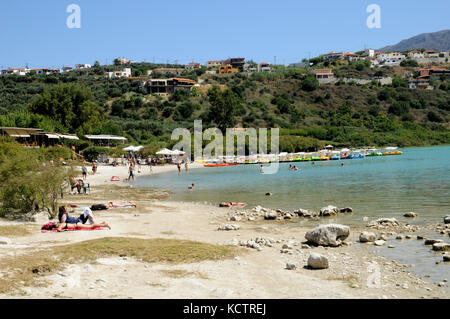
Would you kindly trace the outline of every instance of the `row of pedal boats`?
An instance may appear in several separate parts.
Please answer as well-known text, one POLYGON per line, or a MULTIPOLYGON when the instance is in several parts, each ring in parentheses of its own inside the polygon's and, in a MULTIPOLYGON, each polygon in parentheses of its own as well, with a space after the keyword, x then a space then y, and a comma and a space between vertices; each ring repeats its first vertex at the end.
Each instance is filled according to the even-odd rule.
POLYGON ((233 157, 200 161, 204 167, 213 167, 234 166, 240 164, 262 164, 274 162, 307 162, 320 161, 339 160, 360 159, 368 157, 402 155, 403 153, 397 150, 392 150, 383 152, 374 150, 376 151, 362 152, 357 153, 355 152, 332 152, 335 154, 326 154, 296 153, 292 154, 282 153, 278 155, 273 155, 269 154, 265 155, 260 155, 233 157))

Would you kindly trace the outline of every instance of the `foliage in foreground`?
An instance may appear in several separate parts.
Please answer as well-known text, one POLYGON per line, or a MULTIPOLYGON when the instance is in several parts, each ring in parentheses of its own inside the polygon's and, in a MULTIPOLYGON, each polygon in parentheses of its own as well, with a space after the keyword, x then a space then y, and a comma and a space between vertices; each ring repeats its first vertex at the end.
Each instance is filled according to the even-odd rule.
POLYGON ((42 151, 33 149, 24 148, 20 144, 3 139, 0 139, 0 179, 2 182, 0 188, 0 215, 11 214, 15 214, 34 213, 41 210, 45 210, 52 216, 56 215, 58 199, 62 189, 68 181, 68 177, 71 171, 63 167, 56 166, 52 166, 49 159, 42 159, 42 151))

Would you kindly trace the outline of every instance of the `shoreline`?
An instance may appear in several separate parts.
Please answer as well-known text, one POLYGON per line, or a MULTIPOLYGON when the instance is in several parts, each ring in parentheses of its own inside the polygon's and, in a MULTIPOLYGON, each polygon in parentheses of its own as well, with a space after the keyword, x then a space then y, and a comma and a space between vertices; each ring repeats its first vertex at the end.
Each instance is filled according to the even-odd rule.
MULTIPOLYGON (((83 263, 78 266, 87 271, 82 273, 82 287, 63 287, 68 278, 54 273, 46 278, 52 283, 46 287, 24 287, 24 294, 0 295, 0 298, 87 298, 166 298, 170 299, 197 298, 307 298, 450 298, 449 290, 418 278, 406 266, 375 254, 371 246, 358 243, 359 232, 369 230, 363 227, 352 227, 348 241, 354 245, 334 248, 322 247, 302 248, 305 233, 313 227, 302 226, 290 227, 290 222, 264 221, 229 221, 230 212, 237 212, 241 210, 221 208, 196 202, 180 202, 172 201, 152 190, 140 190, 125 182, 109 182, 112 175, 127 174, 127 167, 99 166, 97 175, 87 175, 92 188, 92 195, 66 195, 63 203, 76 203, 81 206, 100 202, 129 200, 136 201, 137 209, 116 209, 94 212, 97 219, 106 220, 112 225, 112 230, 87 232, 43 233, 36 232, 28 236, 11 238, 12 245, 0 245, 0 255, 6 252, 18 255, 44 247, 54 247, 107 237, 152 238, 191 240, 217 245, 223 245, 234 240, 246 240, 258 238, 274 238, 272 247, 263 247, 261 251, 250 248, 242 248, 246 251, 232 259, 217 261, 207 261, 178 265, 154 263, 148 264, 129 257, 104 258, 92 264, 83 263), (330 262, 329 269, 314 271, 304 267, 311 251, 326 255, 330 262), (381 286, 377 288, 368 287, 366 283, 369 276, 368 267, 374 263, 380 267, 382 278, 381 286), (232 231, 218 231, 218 227, 227 224, 238 224, 240 229, 232 231), (296 264, 296 270, 286 270, 286 264, 296 264), (287 252, 282 252, 285 244, 293 247, 287 252)), ((176 171, 176 165, 155 169, 153 174, 176 171)), ((137 177, 151 175, 144 165, 142 171, 137 177)), ((25 223, 37 228, 40 223, 25 223)), ((1 221, 0 225, 7 225, 11 222, 1 221)), ((326 220, 322 219, 316 222, 321 225, 326 220)))

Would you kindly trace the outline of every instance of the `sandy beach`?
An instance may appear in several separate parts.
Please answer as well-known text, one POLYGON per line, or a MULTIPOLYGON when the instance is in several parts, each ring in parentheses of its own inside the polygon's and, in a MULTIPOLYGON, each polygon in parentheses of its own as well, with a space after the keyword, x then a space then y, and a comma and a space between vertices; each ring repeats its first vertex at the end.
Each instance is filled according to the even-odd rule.
MULTIPOLYGON (((132 201, 137 204, 137 208, 120 208, 94 212, 97 220, 105 220, 112 226, 111 230, 40 233, 43 220, 38 219, 34 222, 0 221, 0 227, 28 227, 29 233, 25 235, 0 236, 9 239, 8 243, 0 246, 0 262, 6 258, 18 258, 48 249, 69 245, 80 243, 91 240, 113 237, 139 239, 187 240, 221 246, 233 242, 261 238, 272 238, 272 246, 263 246, 260 250, 249 248, 237 247, 234 254, 220 260, 207 260, 185 263, 159 262, 145 262, 127 254, 111 255, 87 262, 69 263, 59 271, 39 272, 38 277, 46 284, 32 285, 19 285, 20 289, 13 290, 0 294, 0 298, 230 298, 373 298, 377 299, 406 298, 450 298, 447 288, 416 278, 409 266, 375 255, 370 246, 359 243, 359 233, 368 229, 352 228, 346 245, 338 247, 304 247, 305 234, 310 228, 294 226, 288 221, 230 221, 229 217, 234 210, 196 203, 175 202, 166 200, 168 194, 160 191, 134 189, 131 183, 122 181, 128 176, 127 167, 99 166, 97 175, 92 175, 89 167, 88 181, 91 188, 91 194, 65 194, 62 204, 76 204, 81 207, 111 201, 117 203, 132 201), (311 252, 320 253, 328 258, 330 268, 319 270, 309 269, 306 265, 311 252), (219 231, 218 227, 228 224, 239 225, 239 230, 219 231), (368 284, 373 275, 380 273, 378 286, 368 284), (122 182, 111 182, 111 176, 119 176, 122 182), (287 264, 295 265, 295 269, 287 270, 287 264)), ((176 166, 153 167, 153 174, 177 170, 176 166)), ((8 277, 10 269, 0 269, 0 281, 8 277)), ((136 173, 137 177, 150 174, 148 166, 142 166, 142 173, 136 173)), ((75 208, 71 215, 75 216, 81 212, 81 208, 75 208)), ((201 164, 192 164, 189 168, 199 168, 201 164)), ((316 225, 328 223, 324 220, 319 220, 316 225)), ((378 234, 379 230, 371 230, 378 234)))

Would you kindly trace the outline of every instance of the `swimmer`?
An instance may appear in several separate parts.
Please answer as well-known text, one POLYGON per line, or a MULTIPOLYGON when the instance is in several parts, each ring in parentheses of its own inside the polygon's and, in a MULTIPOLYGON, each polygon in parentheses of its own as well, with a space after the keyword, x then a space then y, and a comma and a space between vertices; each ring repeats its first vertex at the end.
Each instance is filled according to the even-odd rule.
POLYGON ((189 189, 193 190, 194 188, 194 184, 193 184, 189 186, 188 185, 188 189, 189 189))

